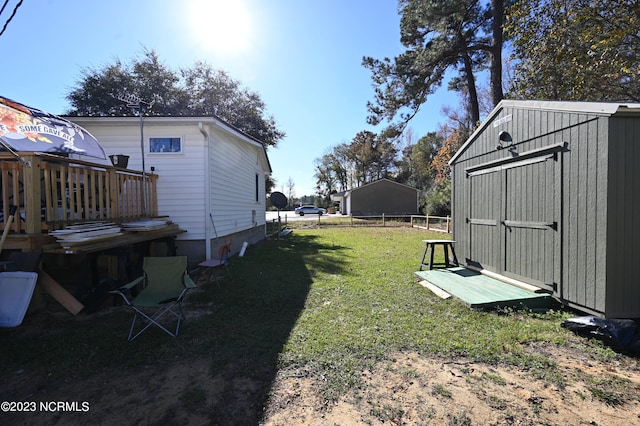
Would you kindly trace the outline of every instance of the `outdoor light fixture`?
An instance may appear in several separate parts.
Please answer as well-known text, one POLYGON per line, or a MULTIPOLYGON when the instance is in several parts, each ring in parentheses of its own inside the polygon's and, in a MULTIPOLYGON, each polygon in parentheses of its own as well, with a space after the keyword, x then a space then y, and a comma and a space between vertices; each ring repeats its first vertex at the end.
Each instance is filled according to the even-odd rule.
POLYGON ((503 130, 499 132, 499 142, 497 146, 496 145, 496 150, 500 150, 514 146, 513 142, 512 137, 507 131, 503 130), (502 145, 505 144, 506 142, 506 145, 502 145))

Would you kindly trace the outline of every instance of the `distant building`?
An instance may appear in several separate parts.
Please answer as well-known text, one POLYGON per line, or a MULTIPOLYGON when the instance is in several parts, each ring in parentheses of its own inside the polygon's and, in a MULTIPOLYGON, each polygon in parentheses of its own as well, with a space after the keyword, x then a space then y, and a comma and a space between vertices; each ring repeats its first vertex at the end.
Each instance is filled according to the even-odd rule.
POLYGON ((372 216, 385 214, 394 215, 407 215, 418 214, 419 206, 419 190, 415 188, 386 179, 381 179, 351 190, 331 195, 332 201, 339 203, 341 213, 346 215, 361 216, 372 216))

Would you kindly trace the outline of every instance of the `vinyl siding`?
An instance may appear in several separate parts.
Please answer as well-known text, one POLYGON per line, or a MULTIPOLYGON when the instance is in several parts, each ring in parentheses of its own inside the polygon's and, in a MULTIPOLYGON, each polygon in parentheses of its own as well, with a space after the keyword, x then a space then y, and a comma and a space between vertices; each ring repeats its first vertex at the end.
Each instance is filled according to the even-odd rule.
POLYGON ((209 154, 209 159, 211 166, 209 179, 211 195, 211 202, 210 209, 213 215, 217 232, 219 236, 232 234, 240 229, 248 229, 265 224, 265 172, 261 163, 259 153, 260 148, 246 143, 240 143, 233 135, 229 135, 217 130, 212 130, 209 154), (255 198, 256 173, 259 181, 258 202, 255 198))
MULTIPOLYGON (((154 173, 158 175, 157 185, 158 209, 160 215, 168 217, 188 233, 179 235, 178 239, 203 239, 205 235, 205 223, 203 219, 206 215, 204 201, 203 184, 205 180, 204 154, 204 139, 196 126, 156 126, 145 122, 144 131, 145 169, 151 174, 151 166, 155 169, 154 173), (153 137, 181 137, 182 153, 149 153, 149 139, 153 137)), ((117 126, 82 125, 99 140, 107 155, 122 154, 129 155, 128 168, 135 170, 142 170, 142 155, 140 147, 139 123, 129 123, 117 126)), ((108 159, 102 163, 110 164, 108 159)))
MULTIPOLYGON (((148 172, 153 166, 158 177, 158 206, 160 215, 165 215, 187 232, 178 236, 178 240, 189 240, 198 241, 238 233, 265 224, 265 180, 270 170, 263 148, 256 142, 245 139, 233 132, 214 124, 216 120, 206 119, 203 129, 209 134, 206 138, 199 129, 197 118, 188 122, 178 118, 176 125, 163 118, 156 122, 150 117, 144 124, 145 154, 145 167, 148 172), (150 137, 180 137, 182 141, 182 153, 150 153, 148 147, 150 137), (258 201, 256 201, 256 174, 259 182, 258 201), (215 227, 211 224, 209 213, 213 215, 215 227), (208 183, 209 194, 206 193, 208 183)), ((128 169, 142 170, 139 120, 106 118, 109 124, 103 124, 99 118, 78 118, 77 122, 98 138, 107 155, 122 154, 129 156, 128 169)), ((110 165, 110 159, 96 161, 110 165)))

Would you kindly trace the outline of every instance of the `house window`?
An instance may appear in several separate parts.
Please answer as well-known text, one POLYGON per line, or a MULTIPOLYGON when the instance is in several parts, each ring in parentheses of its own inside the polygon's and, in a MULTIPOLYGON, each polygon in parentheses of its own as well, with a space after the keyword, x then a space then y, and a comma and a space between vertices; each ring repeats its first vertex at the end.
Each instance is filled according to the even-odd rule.
POLYGON ((259 202, 259 176, 257 173, 255 176, 255 201, 258 202, 259 202))
POLYGON ((177 137, 167 137, 163 138, 150 138, 149 140, 151 153, 181 153, 182 149, 181 138, 177 137))

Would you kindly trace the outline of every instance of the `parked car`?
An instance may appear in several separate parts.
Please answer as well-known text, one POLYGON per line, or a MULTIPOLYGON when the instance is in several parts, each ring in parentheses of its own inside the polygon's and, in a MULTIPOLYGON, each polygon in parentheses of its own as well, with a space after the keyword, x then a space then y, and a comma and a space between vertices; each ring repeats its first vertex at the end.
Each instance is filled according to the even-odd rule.
POLYGON ((327 213, 326 209, 314 206, 303 206, 296 208, 295 212, 301 216, 303 216, 306 214, 317 214, 321 216, 322 215, 327 213))

